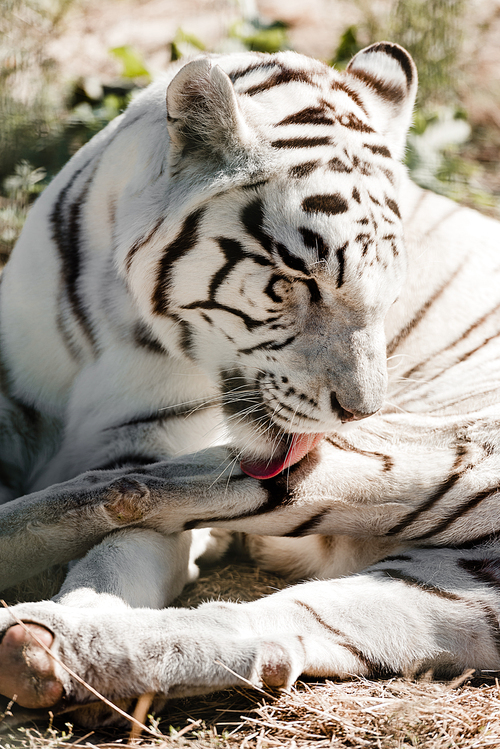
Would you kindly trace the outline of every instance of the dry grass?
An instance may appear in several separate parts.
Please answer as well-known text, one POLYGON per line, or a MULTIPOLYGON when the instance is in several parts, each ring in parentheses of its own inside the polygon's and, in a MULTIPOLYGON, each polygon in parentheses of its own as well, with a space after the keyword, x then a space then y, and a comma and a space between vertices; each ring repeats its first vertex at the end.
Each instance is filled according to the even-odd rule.
MULTIPOLYGON (((298 683, 291 692, 264 699, 249 691, 233 690, 201 698, 173 702, 158 724, 165 739, 135 741, 131 744, 146 749, 190 746, 197 749, 221 748, 264 749, 275 747, 305 747, 313 744, 317 747, 399 749, 416 746, 422 749, 473 748, 482 749, 500 747, 500 689, 497 679, 489 678, 490 683, 458 685, 422 681, 416 683, 401 679, 380 681, 358 680, 344 682, 298 683)), ((2 749, 17 747, 54 749, 65 746, 118 748, 128 743, 127 733, 114 731, 93 733, 87 731, 73 732, 61 723, 45 728, 24 728, 0 739, 2 749)))
MULTIPOLYGON (((500 748, 500 686, 495 674, 471 674, 450 683, 442 683, 425 680, 414 682, 404 679, 300 682, 288 693, 271 692, 265 696, 255 690, 233 689, 202 697, 172 701, 161 715, 153 718, 153 727, 158 728, 164 738, 152 739, 143 735, 142 739, 131 741, 127 729, 104 729, 94 732, 71 725, 76 716, 65 715, 52 722, 27 722, 0 735, 0 749, 58 749, 62 747, 107 747, 114 749, 127 745, 150 749, 189 747, 196 749, 265 749, 275 747, 316 747, 396 749, 415 747, 422 749, 500 748)), ((286 586, 285 580, 245 564, 237 564, 205 571, 197 583, 188 587, 175 604, 190 607, 209 599, 252 600, 286 586)), ((48 591, 45 575, 44 592, 48 591)))

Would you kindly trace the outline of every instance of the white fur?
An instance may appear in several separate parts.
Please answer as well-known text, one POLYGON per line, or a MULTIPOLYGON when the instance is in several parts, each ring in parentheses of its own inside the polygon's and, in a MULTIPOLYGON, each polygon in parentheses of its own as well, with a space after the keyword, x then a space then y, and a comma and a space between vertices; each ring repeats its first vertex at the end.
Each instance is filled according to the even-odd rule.
MULTIPOLYGON (((0 513, 0 584, 5 587, 55 563, 77 560, 54 602, 20 605, 17 615, 47 626, 55 635, 55 652, 109 698, 127 698, 152 690, 168 697, 210 691, 246 680, 286 687, 301 673, 342 676, 381 669, 408 671, 500 667, 495 641, 498 612, 498 549, 494 539, 476 549, 446 549, 498 531, 499 439, 498 359, 499 343, 498 223, 412 186, 394 157, 401 154, 415 94, 416 71, 405 51, 385 43, 358 53, 345 75, 293 53, 202 58, 175 68, 75 156, 36 203, 2 279, 0 302, 3 370, 0 445, 5 472, 0 513), (196 558, 212 561, 229 547, 229 530, 247 534, 246 546, 260 564, 296 579, 319 578, 250 604, 207 604, 194 611, 150 610, 166 605, 197 572, 196 558), (268 482, 245 477, 237 463, 283 455, 285 434, 329 434, 298 466, 268 482), (344 411, 371 417, 358 424, 345 424, 333 396, 344 411)), ((85 704, 89 696, 56 666, 69 705, 85 704)), ((0 617, 3 630, 12 623, 6 611, 0 617)))

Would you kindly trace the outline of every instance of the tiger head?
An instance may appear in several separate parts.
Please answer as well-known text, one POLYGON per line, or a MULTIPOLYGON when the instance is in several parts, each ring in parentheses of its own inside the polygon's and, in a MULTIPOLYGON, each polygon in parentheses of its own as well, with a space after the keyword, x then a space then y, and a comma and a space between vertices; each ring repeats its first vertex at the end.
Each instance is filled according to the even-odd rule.
POLYGON ((400 163, 416 91, 416 69, 409 55, 398 45, 382 42, 357 53, 344 73, 294 53, 236 55, 197 59, 182 67, 167 89, 167 126, 170 139, 164 225, 170 239, 156 244, 137 273, 151 324, 168 350, 195 363, 219 385, 232 442, 243 456, 242 468, 252 476, 271 477, 305 455, 325 433, 375 413, 384 403, 387 381, 384 317, 400 292, 405 271, 405 255, 397 193, 402 167, 400 163))

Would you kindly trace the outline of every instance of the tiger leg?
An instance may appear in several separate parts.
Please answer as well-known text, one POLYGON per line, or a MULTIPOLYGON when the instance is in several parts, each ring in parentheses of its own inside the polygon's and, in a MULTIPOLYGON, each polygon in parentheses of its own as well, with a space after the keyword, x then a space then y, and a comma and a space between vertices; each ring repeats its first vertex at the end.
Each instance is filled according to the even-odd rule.
POLYGON ((387 538, 359 538, 343 535, 334 536, 328 535, 310 535, 299 538, 264 536, 249 534, 243 538, 242 544, 245 551, 261 569, 282 575, 291 581, 305 580, 309 578, 322 579, 329 579, 356 573, 402 547, 400 542, 387 538))
MULTIPOLYGON (((54 634, 52 650, 62 661, 107 697, 114 700, 155 692, 172 697, 208 692, 249 681, 259 687, 288 687, 300 674, 346 677, 353 674, 416 673, 431 669, 442 675, 460 674, 465 668, 500 669, 499 630, 498 626, 500 563, 499 549, 484 548, 471 551, 441 550, 415 550, 377 563, 360 574, 338 580, 309 582, 292 587, 255 602, 242 604, 210 602, 194 610, 109 609, 102 612, 51 604, 21 604, 12 610, 19 618, 42 626, 54 634)), ((82 705, 93 698, 55 662, 52 677, 61 687, 66 705, 82 705)), ((0 613, 0 631, 6 631, 13 622, 9 612, 0 613)), ((7 690, 0 677, 0 692, 7 690)), ((10 696, 15 687, 9 681, 10 696)))
MULTIPOLYGON (((190 564, 191 531, 166 537, 148 529, 128 529, 110 535, 88 552, 85 557, 72 565, 60 591, 52 600, 65 606, 106 611, 130 607, 161 608, 169 603, 181 592, 185 584, 196 577, 198 569, 194 563, 190 564)), ((44 626, 31 626, 28 632, 19 625, 15 625, 7 631, 5 639, 0 645, 0 659, 6 681, 3 691, 9 697, 16 693, 18 703, 24 707, 33 708, 50 706, 61 698, 62 688, 54 673, 53 661, 31 636, 31 631, 47 646, 52 646, 54 638, 52 632, 44 626)), ((0 693, 2 693, 2 676, 0 672, 0 693)))
POLYGON ((190 564, 191 531, 165 536, 149 529, 133 528, 115 532, 105 537, 102 542, 91 548, 83 558, 73 564, 59 592, 53 599, 61 604, 80 607, 127 605, 133 607, 161 608, 167 605, 180 593, 187 582, 196 578, 198 570, 194 562, 190 564))
MULTIPOLYGON (((489 425, 478 418, 468 426, 444 421, 440 430, 437 418, 411 415, 412 429, 404 429, 406 416, 371 417, 369 429, 360 424, 347 441, 325 441, 301 463, 282 476, 263 481, 246 477, 232 461, 229 451, 220 447, 142 468, 87 472, 63 484, 55 485, 0 507, 0 587, 33 574, 39 569, 81 556, 109 533, 133 524, 147 527, 167 535, 195 528, 215 527, 259 535, 303 537, 311 535, 355 537, 359 539, 388 539, 388 546, 381 545, 381 556, 394 545, 435 544, 439 546, 469 542, 500 530, 497 505, 499 475, 497 437, 489 425), (395 440, 388 439, 384 434, 394 434, 395 440)), ((363 556, 354 570, 374 560, 363 556)))

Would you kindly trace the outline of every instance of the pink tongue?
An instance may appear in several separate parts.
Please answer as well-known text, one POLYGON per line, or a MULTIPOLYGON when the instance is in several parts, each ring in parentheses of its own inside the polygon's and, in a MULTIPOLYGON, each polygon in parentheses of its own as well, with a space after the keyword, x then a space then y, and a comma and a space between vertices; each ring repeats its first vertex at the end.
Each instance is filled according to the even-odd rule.
POLYGON ((254 461, 242 459, 240 466, 243 472, 251 477, 259 479, 268 479, 273 477, 299 461, 318 444, 324 435, 320 434, 295 434, 292 439, 288 451, 284 457, 267 460, 254 461))

